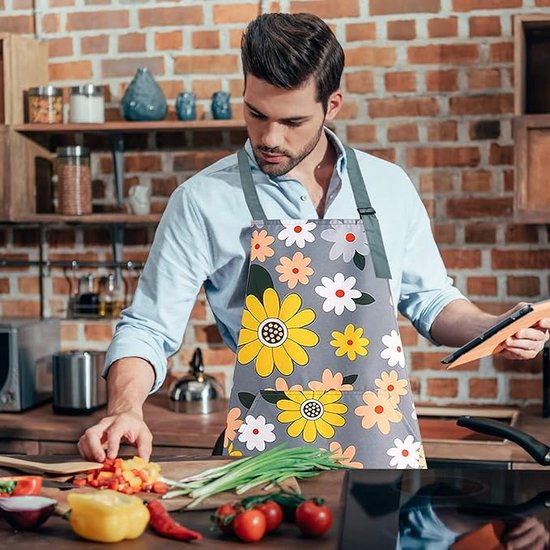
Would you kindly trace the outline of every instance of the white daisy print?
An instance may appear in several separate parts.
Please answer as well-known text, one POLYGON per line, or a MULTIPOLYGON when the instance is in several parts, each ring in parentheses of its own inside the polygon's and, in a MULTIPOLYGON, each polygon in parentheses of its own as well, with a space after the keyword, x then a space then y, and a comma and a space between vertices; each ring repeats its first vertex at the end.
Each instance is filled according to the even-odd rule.
POLYGON ((251 451, 255 449, 259 451, 264 451, 266 443, 275 441, 276 437, 273 432, 274 428, 274 425, 266 422, 265 418, 261 415, 256 418, 250 415, 247 415, 244 422, 239 428, 238 440, 243 443, 245 443, 248 450, 251 451))
POLYGON ((415 441, 413 435, 408 435, 403 441, 398 438, 394 439, 394 447, 388 450, 387 454, 392 457, 388 466, 398 469, 415 468, 419 467, 421 441, 415 441))
POLYGON ((390 334, 382 336, 382 343, 387 347, 380 354, 381 358, 388 360, 388 364, 391 368, 397 364, 403 368, 405 365, 405 358, 402 343, 399 334, 393 329, 390 334))
POLYGON ((322 232, 321 236, 324 240, 334 243, 331 248, 329 254, 330 260, 335 260, 342 256, 344 262, 348 263, 351 262, 356 252, 364 256, 368 255, 369 251, 369 247, 366 241, 365 233, 362 226, 352 227, 337 223, 332 223, 332 229, 327 229, 322 232))
POLYGON ((411 418, 415 420, 417 420, 418 416, 417 418, 417 412, 415 407, 413 405, 413 409, 411 413, 411 418))
POLYGON ((315 223, 304 220, 281 220, 284 229, 279 232, 278 237, 279 240, 284 240, 287 247, 294 245, 294 244, 300 248, 304 248, 306 242, 313 242, 315 238, 311 231, 316 227, 315 223))
POLYGON ((333 280, 329 277, 322 277, 321 280, 322 285, 315 288, 315 292, 326 299, 323 304, 323 309, 326 313, 334 309, 336 315, 341 315, 345 309, 351 311, 355 311, 356 305, 353 298, 358 298, 363 294, 358 290, 353 288, 356 282, 355 277, 351 276, 346 279, 342 273, 337 273, 333 280))

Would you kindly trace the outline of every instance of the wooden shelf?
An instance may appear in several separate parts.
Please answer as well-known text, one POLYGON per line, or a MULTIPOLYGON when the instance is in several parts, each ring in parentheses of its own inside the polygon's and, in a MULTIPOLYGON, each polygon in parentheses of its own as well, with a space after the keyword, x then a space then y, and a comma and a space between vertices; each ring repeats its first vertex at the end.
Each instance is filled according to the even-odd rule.
POLYGON ((60 134, 80 132, 85 133, 133 133, 138 132, 142 133, 159 132, 179 132, 187 130, 194 131, 231 130, 242 130, 246 129, 244 120, 237 119, 229 120, 202 120, 190 121, 168 120, 148 122, 138 122, 116 121, 99 124, 21 124, 13 127, 17 131, 26 134, 60 134))
POLYGON ((9 219, 0 219, 0 223, 60 224, 109 224, 140 225, 157 224, 160 220, 162 214, 137 215, 131 214, 103 213, 75 216, 64 215, 52 213, 50 214, 26 214, 14 216, 9 219))

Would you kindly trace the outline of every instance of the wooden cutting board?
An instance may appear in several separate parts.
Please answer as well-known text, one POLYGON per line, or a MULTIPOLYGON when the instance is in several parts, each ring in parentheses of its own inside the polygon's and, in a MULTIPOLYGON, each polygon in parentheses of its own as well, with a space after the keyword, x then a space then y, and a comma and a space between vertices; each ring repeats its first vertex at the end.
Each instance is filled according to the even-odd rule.
MULTIPOLYGON (((226 464, 229 460, 195 460, 191 461, 161 462, 161 476, 176 480, 213 468, 226 464)), ((241 499, 250 494, 260 494, 264 489, 258 487, 242 495, 237 495, 233 492, 224 492, 202 501, 199 505, 191 510, 208 510, 215 509, 222 504, 241 499)), ((56 512, 61 515, 69 510, 67 498, 68 494, 75 492, 79 493, 95 491, 98 489, 83 487, 63 491, 56 488, 43 488, 41 495, 53 498, 58 501, 56 512)), ((172 499, 160 499, 164 506, 170 511, 185 510, 192 500, 188 497, 176 497, 172 499)), ((269 492, 276 492, 283 488, 289 491, 301 492, 299 486, 295 478, 289 478, 280 487, 274 488, 269 492)), ((160 496, 153 493, 143 492, 136 495, 146 501, 160 496)))
POLYGON ((83 461, 48 463, 32 461, 6 456, 0 456, 0 465, 19 470, 25 472, 29 472, 42 474, 49 473, 47 474, 63 475, 74 474, 94 469, 98 469, 102 467, 102 463, 83 461))

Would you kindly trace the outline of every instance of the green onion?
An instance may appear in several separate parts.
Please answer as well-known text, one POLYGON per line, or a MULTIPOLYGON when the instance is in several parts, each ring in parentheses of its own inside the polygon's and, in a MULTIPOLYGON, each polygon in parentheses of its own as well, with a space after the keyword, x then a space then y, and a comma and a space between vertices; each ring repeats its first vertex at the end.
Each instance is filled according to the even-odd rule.
POLYGON ((162 497, 167 499, 179 496, 188 496, 193 500, 186 508, 194 508, 205 499, 222 492, 229 491, 234 491, 238 494, 242 494, 260 485, 266 485, 271 488, 281 483, 288 478, 303 479, 315 476, 321 471, 349 468, 337 460, 330 451, 313 447, 286 448, 286 444, 281 444, 268 451, 256 456, 238 459, 219 467, 211 468, 200 473, 178 480, 173 480, 162 477, 161 480, 173 488, 162 497))

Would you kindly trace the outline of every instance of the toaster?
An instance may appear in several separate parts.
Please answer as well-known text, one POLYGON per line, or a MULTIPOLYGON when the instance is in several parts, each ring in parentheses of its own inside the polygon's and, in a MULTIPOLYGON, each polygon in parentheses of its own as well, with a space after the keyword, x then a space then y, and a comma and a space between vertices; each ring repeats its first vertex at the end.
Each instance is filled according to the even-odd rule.
POLYGON ((0 318, 0 412, 19 412, 42 403, 52 397, 52 357, 60 348, 60 319, 30 319, 0 318))

